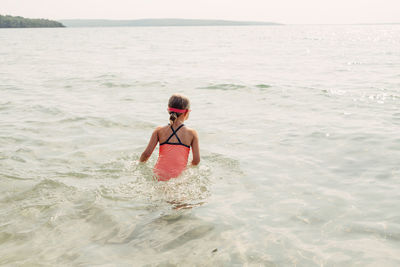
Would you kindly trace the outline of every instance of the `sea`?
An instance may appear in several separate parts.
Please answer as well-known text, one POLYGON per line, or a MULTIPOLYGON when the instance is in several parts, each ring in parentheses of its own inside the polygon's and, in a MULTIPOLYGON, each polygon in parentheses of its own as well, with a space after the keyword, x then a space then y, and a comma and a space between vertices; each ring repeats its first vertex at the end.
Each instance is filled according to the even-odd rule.
POLYGON ((11 266, 400 266, 400 25, 286 25, 282 26, 135 27, 89 28, 0 29, 0 266, 11 266), (156 126, 168 124, 167 101, 174 92, 184 94, 190 99, 192 111, 186 125, 198 131, 200 143, 201 161, 197 167, 189 166, 179 178, 159 183, 153 177, 152 169, 158 157, 158 146, 147 163, 140 164, 138 160, 156 126))

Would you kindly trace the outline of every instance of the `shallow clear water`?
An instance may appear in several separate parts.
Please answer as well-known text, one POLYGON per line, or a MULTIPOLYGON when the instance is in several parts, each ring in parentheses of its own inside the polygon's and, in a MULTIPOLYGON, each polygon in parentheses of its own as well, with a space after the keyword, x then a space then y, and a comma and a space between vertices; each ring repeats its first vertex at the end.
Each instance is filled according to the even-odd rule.
POLYGON ((0 264, 15 265, 115 266, 180 264, 185 265, 346 266, 398 266, 400 262, 400 52, 400 25, 379 26, 308 26, 117 28, 17 29, 2 29, 0 35, 0 264), (199 131, 202 159, 201 166, 189 169, 178 179, 164 183, 154 182, 151 171, 157 157, 157 149, 147 165, 136 163, 154 127, 168 122, 166 104, 170 95, 176 92, 185 93, 192 101, 192 112, 187 124, 199 131))

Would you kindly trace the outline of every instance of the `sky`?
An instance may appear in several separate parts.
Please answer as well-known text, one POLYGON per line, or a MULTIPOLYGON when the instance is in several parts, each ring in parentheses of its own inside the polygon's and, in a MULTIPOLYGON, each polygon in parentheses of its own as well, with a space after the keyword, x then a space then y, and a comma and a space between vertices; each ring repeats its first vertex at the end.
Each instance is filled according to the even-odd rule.
POLYGON ((206 19, 245 20, 256 21, 268 21, 289 24, 331 24, 366 23, 385 23, 400 22, 400 0, 266 0, 34 0, 0 0, 0 14, 5 15, 21 16, 31 18, 66 19, 130 19, 153 18, 173 18, 206 19))

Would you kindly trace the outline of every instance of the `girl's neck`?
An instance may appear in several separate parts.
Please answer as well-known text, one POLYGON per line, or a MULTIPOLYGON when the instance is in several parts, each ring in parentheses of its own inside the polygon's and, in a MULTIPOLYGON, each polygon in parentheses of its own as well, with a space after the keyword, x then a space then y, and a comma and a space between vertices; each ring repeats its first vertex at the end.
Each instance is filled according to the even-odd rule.
POLYGON ((182 123, 183 125, 184 120, 182 120, 176 119, 176 120, 173 124, 172 126, 177 127, 179 127, 182 123))

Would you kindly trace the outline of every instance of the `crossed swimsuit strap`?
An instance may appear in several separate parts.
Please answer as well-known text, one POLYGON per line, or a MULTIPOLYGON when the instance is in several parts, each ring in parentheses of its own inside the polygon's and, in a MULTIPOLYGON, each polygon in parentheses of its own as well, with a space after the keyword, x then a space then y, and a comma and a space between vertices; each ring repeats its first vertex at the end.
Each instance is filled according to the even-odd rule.
POLYGON ((184 125, 185 124, 181 124, 175 131, 172 126, 172 125, 170 126, 173 133, 172 133, 166 141, 160 144, 161 145, 165 144, 178 145, 182 145, 186 147, 190 148, 190 146, 183 144, 179 138, 177 134, 177 133, 184 125), (168 141, 174 136, 174 134, 177 139, 179 143, 172 143, 168 141))

